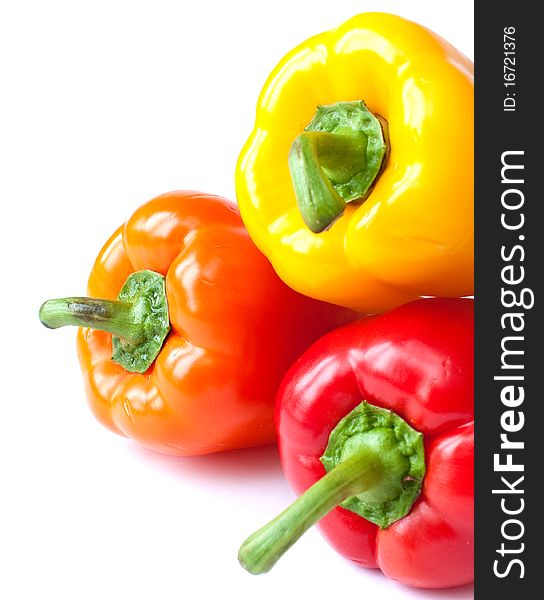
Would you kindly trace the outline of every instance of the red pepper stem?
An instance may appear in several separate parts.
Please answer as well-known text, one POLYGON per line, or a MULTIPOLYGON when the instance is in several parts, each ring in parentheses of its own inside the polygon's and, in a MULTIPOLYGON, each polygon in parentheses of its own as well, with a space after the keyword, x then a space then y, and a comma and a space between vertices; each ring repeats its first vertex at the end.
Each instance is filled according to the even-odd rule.
POLYGON ((239 560, 244 568, 254 574, 266 573, 288 549, 314 524, 339 505, 384 529, 408 514, 420 491, 425 469, 423 436, 392 411, 372 405, 364 401, 343 417, 331 432, 326 449, 320 459, 327 473, 276 518, 248 538, 242 545, 239 552, 239 560))
POLYGON ((278 516, 249 537, 241 546, 238 557, 242 566, 252 574, 260 574, 269 571, 284 553, 312 526, 347 498, 379 486, 383 478, 383 466, 381 460, 374 451, 364 448, 348 457, 318 481, 278 516))

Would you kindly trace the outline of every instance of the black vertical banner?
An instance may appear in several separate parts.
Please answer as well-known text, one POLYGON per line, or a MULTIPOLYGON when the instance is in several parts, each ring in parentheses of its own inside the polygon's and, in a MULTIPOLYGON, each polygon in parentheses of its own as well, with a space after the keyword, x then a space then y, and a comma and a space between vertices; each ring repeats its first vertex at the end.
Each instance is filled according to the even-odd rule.
POLYGON ((542 74, 537 62, 544 54, 539 50, 544 34, 536 13, 538 3, 498 1, 489 3, 476 1, 475 54, 476 123, 475 128, 476 158, 475 209, 476 227, 476 461, 475 468, 476 494, 475 599, 480 600, 522 599, 537 596, 544 570, 541 545, 543 495, 540 490, 543 479, 544 437, 542 410, 544 402, 544 384, 538 380, 544 373, 542 283, 544 276, 544 237, 537 206, 544 206, 543 192, 537 189, 538 178, 544 175, 544 153, 537 145, 542 127, 542 99, 539 90, 542 74))

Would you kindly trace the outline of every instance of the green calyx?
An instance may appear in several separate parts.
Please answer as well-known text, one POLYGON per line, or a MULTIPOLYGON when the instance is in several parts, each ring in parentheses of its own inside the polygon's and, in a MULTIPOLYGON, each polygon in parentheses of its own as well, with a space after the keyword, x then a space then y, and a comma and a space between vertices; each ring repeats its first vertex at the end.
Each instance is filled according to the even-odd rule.
POLYGON ((143 373, 151 366, 159 353, 170 328, 164 275, 148 270, 142 270, 129 275, 116 300, 109 300, 80 297, 73 297, 49 300, 41 306, 39 314, 42 324, 50 329, 69 325, 93 328, 112 333, 112 359, 130 372, 143 373))
POLYGON ((387 159, 389 148, 387 123, 381 116, 372 114, 363 101, 353 101, 318 107, 315 116, 302 133, 294 141, 289 154, 289 165, 298 206, 305 223, 315 234, 324 231, 342 214, 347 203, 364 200, 370 192, 387 159))
POLYGON ((141 339, 138 343, 134 344, 120 336, 112 336, 112 359, 129 371, 141 373, 146 371, 153 362, 159 353, 170 327, 164 277, 156 272, 145 270, 134 273, 128 277, 118 295, 118 300, 132 305, 132 313, 141 333, 141 339))
POLYGON ((278 516, 245 540, 239 551, 239 561, 244 568, 254 574, 266 573, 288 549, 314 524, 339 505, 384 528, 407 515, 420 492, 425 470, 423 435, 412 428, 400 417, 391 411, 362 402, 336 425, 330 435, 328 445, 321 459, 327 473, 278 516))
POLYGON ((406 515, 419 495, 425 471, 425 460, 423 442, 423 435, 412 428, 400 417, 391 411, 363 402, 340 421, 331 433, 327 447, 321 459, 326 471, 330 472, 352 455, 364 453, 381 464, 382 477, 378 486, 364 490, 344 500, 341 506, 361 516, 382 528, 386 528, 406 515))

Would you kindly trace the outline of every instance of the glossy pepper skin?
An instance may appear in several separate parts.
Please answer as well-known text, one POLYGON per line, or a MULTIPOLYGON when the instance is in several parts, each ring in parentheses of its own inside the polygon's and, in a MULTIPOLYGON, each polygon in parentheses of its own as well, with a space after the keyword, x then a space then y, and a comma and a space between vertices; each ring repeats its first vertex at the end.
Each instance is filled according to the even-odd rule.
POLYGON ((239 158, 236 177, 238 203, 245 224, 257 246, 268 256, 280 277, 294 289, 309 296, 369 313, 381 312, 421 296, 464 296, 473 294, 473 63, 439 36, 421 26, 392 14, 369 13, 358 15, 336 29, 311 38, 285 56, 270 75, 259 97, 255 126, 239 158), (384 118, 389 126, 390 155, 365 201, 349 203, 343 213, 327 230, 314 234, 305 224, 299 212, 288 165, 289 148, 311 120, 319 106, 363 100, 372 112, 384 118))
POLYGON ((350 312, 306 298, 294 292, 281 282, 266 259, 252 243, 233 204, 221 197, 185 191, 162 195, 141 206, 109 239, 97 257, 88 282, 89 296, 114 300, 130 273, 146 269, 165 275, 171 330, 157 358, 145 373, 130 373, 112 360, 112 334, 85 327, 78 329, 77 348, 89 404, 97 419, 111 430, 129 437, 154 450, 172 455, 194 455, 274 443, 273 409, 275 394, 282 376, 294 359, 322 333, 354 318, 350 312))
POLYGON ((317 524, 323 535, 340 554, 364 567, 380 568, 386 576, 411 586, 430 588, 457 586, 473 581, 473 301, 468 299, 430 299, 415 301, 382 315, 365 319, 341 328, 323 337, 301 356, 286 375, 279 391, 276 412, 279 450, 286 477, 298 495, 324 478, 326 472, 321 460, 334 427, 363 401, 390 410, 423 435, 426 469, 420 494, 406 515, 383 529, 342 506, 334 508, 317 524))

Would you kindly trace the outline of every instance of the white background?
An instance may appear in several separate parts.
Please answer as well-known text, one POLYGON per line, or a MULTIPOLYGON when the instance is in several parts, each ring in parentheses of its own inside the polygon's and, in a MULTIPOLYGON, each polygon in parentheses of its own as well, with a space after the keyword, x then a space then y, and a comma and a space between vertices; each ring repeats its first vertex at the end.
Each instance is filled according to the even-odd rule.
POLYGON ((445 592, 408 590, 376 572, 361 570, 334 553, 315 530, 308 533, 267 576, 252 577, 237 566, 237 547, 247 534, 281 510, 294 497, 283 478, 274 447, 199 458, 170 458, 151 453, 101 428, 85 405, 72 330, 48 331, 39 324, 36 311, 44 298, 84 294, 88 272, 103 241, 139 204, 160 193, 181 188, 199 189, 234 197, 233 173, 237 155, 252 126, 255 102, 266 75, 285 52, 309 36, 335 26, 356 13, 371 10, 393 11, 431 27, 471 57, 473 50, 473 1, 426 1, 302 0, 286 2, 216 1, 10 1, 0 3, 0 103, 1 295, 0 299, 2 388, 0 394, 0 597, 10 600, 229 598, 265 600, 278 597, 396 599, 473 598, 472 586, 445 592))

